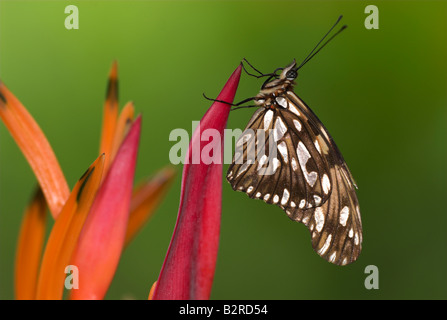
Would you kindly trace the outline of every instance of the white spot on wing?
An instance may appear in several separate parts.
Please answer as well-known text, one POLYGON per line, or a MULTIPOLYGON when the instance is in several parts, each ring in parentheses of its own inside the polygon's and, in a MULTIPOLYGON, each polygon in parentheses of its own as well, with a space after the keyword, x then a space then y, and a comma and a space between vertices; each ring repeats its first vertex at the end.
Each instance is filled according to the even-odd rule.
POLYGON ((329 234, 324 244, 318 252, 321 255, 325 254, 325 253, 329 247, 330 244, 332 239, 332 235, 330 234, 329 234))
POLYGON ((309 219, 309 216, 305 216, 302 221, 306 226, 309 219))
POLYGON ((333 252, 329 258, 329 261, 333 263, 335 262, 336 256, 336 252, 334 252, 334 254, 333 252))
POLYGON ((298 116, 300 116, 300 114, 298 110, 296 108, 292 103, 289 103, 289 110, 298 116))
POLYGON ((259 171, 266 162, 267 158, 268 159, 267 155, 264 154, 260 159, 258 163, 258 165, 257 170, 259 171))
POLYGON ((266 194, 263 199, 266 201, 270 198, 270 194, 266 194))
POLYGON ((315 210, 314 216, 316 224, 316 230, 320 233, 323 228, 325 220, 323 211, 321 207, 317 207, 315 210))
POLYGON ((274 174, 279 166, 280 165, 280 161, 276 158, 273 158, 272 163, 273 161, 273 173, 271 174, 274 174))
POLYGON ((265 115, 264 118, 264 128, 266 131, 269 127, 271 122, 272 122, 273 114, 274 114, 272 110, 268 110, 265 115))
POLYGON ((295 119, 294 118, 293 122, 298 131, 301 131, 302 127, 301 123, 297 120, 295 119))
POLYGON ((287 108, 287 100, 283 97, 276 97, 276 101, 278 104, 279 105, 284 108, 287 108))
POLYGON ((288 163, 288 155, 286 143, 283 141, 277 146, 280 153, 283 158, 284 162, 287 163, 288 163))
POLYGON ((246 191, 247 193, 251 193, 253 190, 254 189, 253 186, 249 186, 247 190, 246 191))
POLYGON ((321 155, 321 150, 318 140, 314 140, 316 141, 314 143, 317 150, 321 155))
POLYGON ((350 207, 346 206, 345 207, 344 206, 340 212, 339 222, 342 226, 346 226, 347 221, 349 216, 349 208, 350 207))
POLYGON ((306 168, 307 161, 311 158, 311 156, 308 151, 304 144, 300 141, 298 144, 297 150, 298 160, 306 180, 311 187, 313 187, 317 179, 317 172, 313 171, 309 173, 306 168))
POLYGON ((295 172, 296 171, 298 167, 297 168, 297 164, 296 161, 294 157, 293 156, 291 160, 292 168, 295 172))
POLYGON ((284 205, 288 202, 290 194, 289 193, 288 189, 285 188, 283 192, 283 195, 281 200, 281 204, 284 205))
POLYGON ((322 184, 323 192, 326 194, 328 194, 330 190, 331 186, 330 181, 327 175, 328 174, 324 174, 322 180, 322 184))
POLYGON ((280 117, 277 117, 276 122, 275 120, 275 125, 273 133, 274 139, 275 142, 282 138, 287 130, 287 128, 280 117))
POLYGON ((275 203, 276 204, 279 200, 279 196, 278 195, 274 195, 273 199, 273 203, 275 203))

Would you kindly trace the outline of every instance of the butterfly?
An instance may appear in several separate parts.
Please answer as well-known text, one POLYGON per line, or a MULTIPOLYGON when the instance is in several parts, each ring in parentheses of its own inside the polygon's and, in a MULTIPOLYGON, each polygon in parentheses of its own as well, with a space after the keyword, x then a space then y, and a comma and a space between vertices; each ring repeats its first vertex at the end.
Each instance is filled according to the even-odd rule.
POLYGON ((237 142, 234 157, 227 174, 227 179, 234 190, 244 192, 252 199, 261 199, 269 204, 274 204, 283 209, 290 219, 304 224, 310 230, 313 249, 326 260, 337 265, 346 265, 355 261, 361 252, 362 244, 362 225, 357 195, 355 190, 357 186, 343 157, 328 131, 315 114, 293 90, 298 73, 298 69, 316 54, 312 52, 299 67, 295 60, 284 68, 279 68, 270 74, 263 74, 246 61, 260 76, 269 76, 262 86, 259 94, 244 101, 253 100, 258 109, 253 115, 237 142))

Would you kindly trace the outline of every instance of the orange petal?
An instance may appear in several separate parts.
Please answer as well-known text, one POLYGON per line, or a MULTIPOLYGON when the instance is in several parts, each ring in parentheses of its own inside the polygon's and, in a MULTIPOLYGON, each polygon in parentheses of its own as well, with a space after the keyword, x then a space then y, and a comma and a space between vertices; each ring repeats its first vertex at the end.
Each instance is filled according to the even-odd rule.
POLYGON ((45 234, 46 216, 46 212, 47 208, 44 196, 40 188, 37 189, 33 198, 25 212, 20 231, 16 255, 15 274, 15 291, 16 299, 21 300, 27 300, 34 299, 36 293, 37 277, 38 274, 45 234))
POLYGON ((128 102, 124 107, 121 112, 117 123, 114 137, 112 146, 111 157, 112 162, 124 138, 127 134, 132 123, 133 122, 135 109, 134 108, 133 102, 128 102))
POLYGON ((104 163, 104 155, 101 155, 89 168, 80 179, 75 186, 70 196, 62 210, 53 227, 47 243, 41 266, 38 282, 36 299, 40 300, 45 299, 62 299, 63 293, 63 284, 66 276, 65 269, 69 263, 80 233, 93 201, 101 181, 104 163))
POLYGON ((132 198, 130 213, 125 241, 125 245, 129 244, 129 243, 146 222, 152 215, 157 207, 163 199, 167 191, 174 180, 176 172, 172 167, 166 167, 158 172, 153 178, 137 187, 134 192, 132 198))
POLYGON ((39 126, 21 103, 7 88, 1 81, 0 83, 0 117, 3 121, 27 160, 35 174, 44 194, 53 217, 56 218, 68 197, 70 192, 66 181, 53 150, 39 126))
POLYGON ((118 66, 115 60, 111 68, 109 76, 106 98, 103 111, 103 120, 101 137, 100 148, 100 154, 105 153, 106 157, 105 162, 105 171, 106 173, 111 162, 111 155, 116 127, 117 123, 118 111, 118 66))

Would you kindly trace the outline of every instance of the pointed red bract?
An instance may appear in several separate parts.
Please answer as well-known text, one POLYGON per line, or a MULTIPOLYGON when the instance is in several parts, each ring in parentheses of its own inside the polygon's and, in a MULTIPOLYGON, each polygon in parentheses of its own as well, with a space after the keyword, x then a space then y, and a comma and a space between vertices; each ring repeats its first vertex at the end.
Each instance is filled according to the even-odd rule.
MULTIPOLYGON (((231 105, 215 101, 200 122, 200 126, 196 129, 192 137, 183 170, 182 187, 179 211, 175 228, 167 254, 152 297, 153 300, 178 299, 209 299, 214 275, 219 241, 221 212, 222 174, 222 167, 223 157, 209 164, 204 164, 200 156, 207 143, 200 142, 201 138, 208 142, 208 138, 202 137, 202 133, 209 129, 219 132, 220 138, 221 153, 223 153, 223 145, 224 133, 231 105), (198 165, 192 158, 201 159, 198 165)), ((231 76, 217 99, 232 103, 234 98, 241 74, 241 66, 239 66, 231 76)))
POLYGON ((77 266, 79 271, 79 289, 72 290, 70 299, 103 299, 109 287, 116 270, 123 249, 127 227, 137 155, 141 126, 141 117, 137 117, 118 151, 98 192, 79 239, 78 245, 72 259, 71 264, 77 266))

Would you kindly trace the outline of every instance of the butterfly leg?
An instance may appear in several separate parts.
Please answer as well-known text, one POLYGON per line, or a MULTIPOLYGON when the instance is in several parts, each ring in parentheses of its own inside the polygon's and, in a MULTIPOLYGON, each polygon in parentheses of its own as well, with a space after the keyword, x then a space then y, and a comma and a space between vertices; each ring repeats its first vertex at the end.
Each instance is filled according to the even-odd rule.
POLYGON ((271 77, 268 79, 271 79, 273 77, 277 77, 279 76, 275 73, 278 72, 276 71, 283 70, 283 68, 277 68, 273 73, 265 74, 261 72, 257 69, 245 58, 242 60, 245 61, 252 69, 258 73, 260 74, 258 75, 256 75, 249 72, 248 71, 245 67, 243 63, 242 62, 242 67, 246 73, 250 76, 252 76, 258 78, 267 77, 271 77))
POLYGON ((256 99, 256 97, 253 97, 245 99, 237 103, 236 104, 227 102, 222 100, 214 99, 207 97, 203 92, 203 95, 206 99, 214 102, 218 102, 226 104, 232 106, 236 107, 240 106, 241 107, 232 109, 233 110, 241 108, 259 107, 258 105, 244 106, 241 105, 250 101, 252 101, 256 99))

